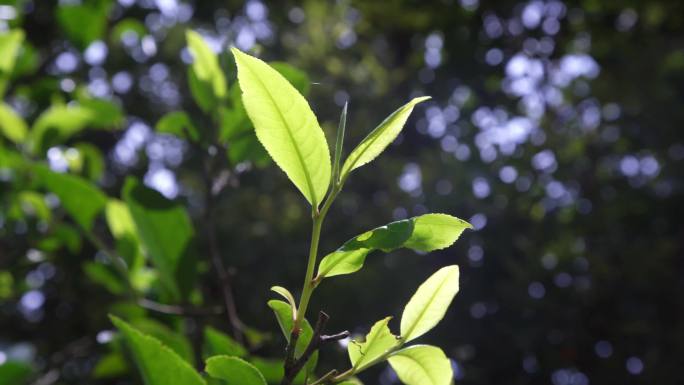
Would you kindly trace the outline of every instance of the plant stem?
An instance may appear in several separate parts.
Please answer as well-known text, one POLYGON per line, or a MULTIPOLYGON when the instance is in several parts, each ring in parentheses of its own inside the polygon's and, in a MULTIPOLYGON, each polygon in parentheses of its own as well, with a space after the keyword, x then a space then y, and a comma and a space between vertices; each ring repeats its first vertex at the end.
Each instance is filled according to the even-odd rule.
POLYGON ((312 282, 317 256, 318 247, 320 238, 320 234, 324 217, 319 214, 314 214, 310 249, 305 277, 303 285, 302 292, 296 318, 293 327, 294 331, 298 331, 305 316, 309 301, 314 289, 312 282))
POLYGON ((305 317, 311 295, 316 287, 316 284, 313 279, 314 271, 316 263, 322 225, 326 215, 334 200, 340 192, 341 185, 335 184, 320 210, 314 209, 312 217, 313 221, 311 242, 305 278, 303 285, 302 292, 296 318, 293 327, 293 332, 298 332, 302 321, 305 317))

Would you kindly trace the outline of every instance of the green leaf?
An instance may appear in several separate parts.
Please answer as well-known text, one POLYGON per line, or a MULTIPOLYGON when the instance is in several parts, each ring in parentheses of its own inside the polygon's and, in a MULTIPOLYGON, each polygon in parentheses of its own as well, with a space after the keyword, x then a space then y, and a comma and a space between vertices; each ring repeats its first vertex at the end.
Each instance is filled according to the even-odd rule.
POLYGON ((348 107, 348 102, 346 102, 341 113, 340 119, 337 132, 333 162, 332 181, 336 184, 340 182, 340 165, 343 148, 346 126, 346 122, 348 107))
POLYGON ((225 99, 227 95, 227 85, 225 77, 220 67, 217 55, 211 49, 206 43, 200 34, 191 30, 186 30, 186 39, 190 52, 193 57, 193 63, 190 69, 192 75, 191 84, 191 90, 194 95, 196 91, 203 96, 195 99, 203 110, 208 111, 214 107, 216 103, 225 99), (195 88, 194 92, 192 88, 195 88))
POLYGON ((101 152, 97 147, 89 143, 78 143, 73 146, 78 152, 80 163, 79 169, 77 171, 81 173, 90 180, 96 181, 100 179, 105 168, 105 162, 101 152))
POLYGON ((62 206, 84 230, 89 231, 92 227, 94 221, 97 215, 104 209, 107 199, 104 193, 94 185, 82 178, 73 175, 65 174, 61 174, 50 171, 48 167, 39 165, 34 168, 40 183, 48 190, 56 195, 59 199, 62 206))
POLYGON ((313 206, 317 207, 323 198, 329 186, 331 171, 330 155, 325 136, 312 110, 302 95, 278 72, 262 61, 232 48, 238 69, 238 79, 242 94, 242 101, 253 124, 258 138, 272 158, 313 206))
POLYGON ((6 78, 13 70, 24 39, 24 32, 20 28, 6 32, 0 33, 0 52, 2 53, 0 56, 0 78, 6 78))
POLYGON ((155 190, 149 189, 133 178, 128 178, 125 183, 123 191, 124 200, 128 206, 144 250, 159 271, 162 284, 175 301, 186 297, 192 288, 196 273, 196 260, 192 254, 193 248, 194 231, 188 215, 182 206, 167 199, 155 190))
POLYGON ((137 270, 144 264, 144 260, 140 246, 140 241, 137 234, 137 230, 128 206, 123 202, 117 199, 109 199, 105 208, 105 217, 110 231, 116 242, 116 248, 117 252, 124 260, 131 271, 137 270))
POLYGON ((23 191, 17 194, 17 203, 20 205, 23 212, 34 216, 47 222, 51 219, 51 211, 45 200, 44 196, 34 191, 23 191))
POLYGON ((318 268, 318 276, 322 278, 351 273, 357 271, 363 266, 366 256, 374 250, 381 250, 387 252, 402 247, 425 252, 446 248, 455 242, 465 229, 472 228, 470 224, 458 218, 444 214, 437 214, 433 213, 394 222, 388 224, 366 232, 348 241, 337 250, 322 259, 318 268))
POLYGON ((56 144, 60 144, 73 135, 86 128, 89 123, 93 120, 95 114, 92 109, 85 108, 79 105, 73 106, 57 105, 53 105, 39 116, 33 124, 29 138, 29 148, 34 154, 43 153, 51 146, 56 144))
POLYGON ((194 367, 195 359, 191 343, 185 335, 173 330, 164 324, 149 318, 138 318, 131 323, 141 332, 159 340, 164 345, 168 347, 176 353, 180 357, 189 363, 194 367))
POLYGON ((403 312, 400 326, 402 339, 406 342, 410 341, 422 335, 431 329, 442 320, 448 308, 459 289, 459 268, 455 265, 442 268, 435 273, 423 283, 409 301, 403 312))
POLYGON ((91 280, 107 289, 111 294, 120 295, 126 292, 127 288, 126 283, 122 281, 121 277, 111 268, 101 263, 88 261, 83 264, 83 269, 86 275, 91 280))
POLYGON ((163 116, 158 122, 156 126, 156 130, 161 133, 164 133, 176 136, 176 137, 189 139, 193 141, 199 141, 200 135, 198 130, 191 121, 188 115, 183 111, 174 111, 176 112, 171 112, 163 116))
POLYGON ((70 40, 82 49, 86 48, 90 43, 102 37, 105 31, 107 22, 107 18, 111 4, 109 1, 94 1, 81 5, 60 5, 57 10, 57 19, 61 28, 70 40))
POLYGON ((190 364, 179 356, 172 350, 164 345, 157 339, 141 332, 122 320, 114 316, 110 316, 113 323, 121 332, 124 339, 142 375, 143 380, 146 385, 165 385, 172 384, 195 385, 206 385, 206 383, 198 373, 194 370, 190 364))
POLYGON ((396 347, 401 341, 394 335, 390 331, 388 327, 388 323, 392 317, 388 317, 376 322, 367 335, 364 342, 360 342, 353 340, 347 346, 349 357, 355 372, 361 371, 375 363, 374 361, 391 349, 396 347))
POLYGON ((222 355, 209 358, 206 362, 206 372, 211 376, 215 378, 225 380, 228 385, 266 385, 266 380, 259 370, 254 366, 241 358, 232 356, 222 355))
MULTIPOLYGON (((283 334, 288 342, 290 341, 291 334, 294 323, 294 319, 292 317, 292 307, 286 302, 278 300, 268 300, 268 305, 274 312, 279 325, 283 334)), ((313 330, 308 321, 305 318, 302 323, 301 330, 295 349, 295 359, 301 356, 313 336, 313 330)), ((318 352, 315 352, 307 364, 307 370, 311 373, 316 366, 318 356, 318 352)))
POLYGON ((272 286, 271 290, 279 294, 287 300, 292 310, 292 319, 294 320, 296 317, 297 310, 296 306, 296 302, 293 295, 286 288, 279 286, 272 286))
POLYGON ((204 330, 205 353, 207 357, 217 355, 226 355, 243 357, 247 355, 248 353, 246 349, 228 335, 212 327, 208 326, 204 330))
POLYGON ((22 142, 28 134, 28 128, 24 120, 8 105, 4 103, 0 103, 0 132, 8 139, 17 144, 22 142))
POLYGON ((22 362, 12 361, 8 361, 0 365, 0 385, 19 385, 28 383, 29 378, 33 372, 33 369, 27 364, 22 362))
POLYGON ((407 385, 448 385, 452 383, 453 371, 449 360, 441 349, 433 346, 423 345, 416 345, 398 351, 390 356, 388 360, 402 382, 407 385))
POLYGON ((352 151, 342 167, 341 178, 344 182, 351 171, 370 162, 378 156, 387 146, 393 142, 401 131, 412 111, 415 105, 431 98, 429 97, 419 97, 412 100, 394 112, 389 116, 364 138, 358 146, 352 151))
POLYGON ((107 129, 110 128, 120 128, 123 124, 125 120, 125 115, 121 107, 112 101, 97 98, 93 98, 87 95, 78 98, 81 107, 91 112, 91 118, 89 122, 89 125, 95 128, 107 129))
POLYGON ((98 361, 93 370, 92 373, 93 378, 98 379, 119 377, 127 373, 129 369, 126 361, 120 352, 112 352, 105 355, 98 361))

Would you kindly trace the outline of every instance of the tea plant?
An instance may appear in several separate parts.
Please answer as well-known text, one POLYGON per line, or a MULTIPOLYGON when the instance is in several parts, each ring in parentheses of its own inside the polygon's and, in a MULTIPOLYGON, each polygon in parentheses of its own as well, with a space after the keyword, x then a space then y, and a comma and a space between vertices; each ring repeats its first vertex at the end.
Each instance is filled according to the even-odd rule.
MULTIPOLYGON (((325 218, 352 173, 375 159, 397 137, 415 106, 430 97, 417 97, 395 111, 366 136, 343 160, 347 105, 342 110, 332 157, 324 132, 304 96, 309 85, 304 74, 283 63, 268 64, 236 49, 231 50, 237 69, 237 83, 229 87, 218 58, 195 31, 187 31, 187 43, 194 60, 188 71, 190 92, 203 115, 197 120, 184 111, 171 112, 158 121, 157 132, 180 137, 206 156, 202 171, 206 185, 203 217, 207 230, 210 269, 218 278, 224 307, 203 307, 203 296, 197 285, 202 272, 195 230, 186 208, 167 199, 129 176, 118 199, 109 196, 95 184, 102 172, 99 151, 86 144, 74 144, 75 155, 64 174, 50 169, 40 157, 52 146, 62 144, 84 129, 120 127, 123 113, 114 104, 83 95, 77 103, 55 106, 38 116, 31 129, 10 106, 0 103, 1 133, 12 145, 0 147, 0 169, 13 186, 8 196, 9 213, 22 221, 27 216, 43 221, 54 238, 43 236, 44 250, 80 249, 80 235, 97 247, 103 259, 83 264, 85 274, 113 294, 155 313, 184 317, 198 326, 200 317, 226 314, 233 337, 209 326, 200 328, 192 343, 176 330, 185 328, 175 320, 172 329, 150 318, 138 316, 128 305, 112 307, 111 321, 119 331, 123 345, 116 339, 95 369, 95 376, 106 377, 126 370, 125 355, 132 357, 146 385, 226 383, 230 385, 303 384, 360 384, 356 375, 386 360, 406 385, 449 385, 453 379, 451 363, 439 347, 411 343, 439 324, 459 288, 459 267, 450 265, 437 271, 419 287, 403 309, 397 335, 389 329, 390 316, 375 322, 365 337, 352 339, 347 331, 328 333, 328 314, 319 310, 312 325, 307 319, 310 301, 317 288, 329 278, 360 271, 369 253, 407 248, 423 253, 450 247, 470 224, 451 215, 432 213, 394 222, 359 234, 319 260, 319 243, 325 218), (233 296, 231 278, 218 247, 212 202, 227 183, 222 176, 244 160, 264 167, 271 159, 280 167, 310 205, 312 226, 310 245, 299 298, 280 285, 270 289, 281 298, 268 301, 286 341, 282 360, 265 359, 253 353, 265 337, 240 321, 233 296), (316 370, 321 346, 343 339, 346 343, 350 366, 320 373, 316 370), (74 224, 53 219, 44 194, 55 196, 74 224), (103 236, 97 219, 103 215, 109 235, 103 236), (227 150, 218 156, 216 149, 227 150)), ((18 46, 24 36, 16 35, 13 44, 18 46)))

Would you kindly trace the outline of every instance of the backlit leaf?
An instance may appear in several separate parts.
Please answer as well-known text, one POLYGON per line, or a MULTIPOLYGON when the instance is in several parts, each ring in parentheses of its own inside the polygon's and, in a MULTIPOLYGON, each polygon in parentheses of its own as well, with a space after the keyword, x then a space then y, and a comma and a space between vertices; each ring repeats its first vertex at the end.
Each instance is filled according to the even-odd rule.
POLYGON ((266 380, 259 370, 254 366, 241 358, 232 356, 223 355, 211 357, 206 361, 206 372, 212 377, 226 381, 228 385, 266 385, 266 380))
POLYGON ((427 214, 411 218, 390 223, 364 233, 348 241, 337 250, 323 258, 319 264, 318 273, 319 277, 329 277, 337 275, 348 274, 357 271, 362 267, 367 255, 374 250, 380 250, 387 252, 403 247, 426 252, 446 248, 455 242, 465 229, 472 228, 470 224, 458 218, 444 214, 427 214))
POLYGON ((435 273, 422 284, 421 284, 404 309, 402 316, 400 329, 402 339, 406 342, 410 341, 422 335, 431 329, 442 320, 448 308, 459 289, 459 268, 455 265, 442 268, 435 273))
POLYGON ((176 300, 187 296, 192 287, 196 273, 196 259, 192 253, 193 247, 194 231, 188 215, 182 206, 167 199, 155 190, 149 189, 133 178, 129 178, 126 182, 123 191, 124 200, 128 206, 144 250, 159 271, 162 283, 172 296, 176 300))
POLYGON ((388 323, 392 317, 388 317, 375 323, 363 342, 352 341, 348 344, 347 348, 351 363, 356 372, 360 371, 373 364, 373 361, 377 359, 391 349, 396 347, 400 342, 395 335, 391 333, 388 327, 388 323))
POLYGON ((313 112, 305 99, 282 75, 265 63, 234 48, 232 49, 238 69, 238 79, 242 94, 242 101, 253 124, 258 138, 272 158, 313 206, 317 207, 323 198, 329 186, 331 171, 330 154, 325 136, 313 112))
POLYGON ((217 355, 224 355, 244 357, 248 353, 246 349, 232 338, 226 334, 210 326, 204 328, 204 345, 206 357, 217 355))
POLYGON ((36 174, 41 184, 48 190, 56 195, 59 199, 63 208, 67 211, 82 228, 86 230, 90 230, 94 221, 96 216, 104 209, 107 199, 104 193, 94 185, 82 178, 77 176, 52 172, 47 166, 40 165, 35 167, 36 174))
POLYGON ((225 99, 227 92, 227 83, 216 54, 204 40, 200 34, 189 29, 186 33, 186 39, 190 53, 193 57, 193 63, 191 67, 195 90, 203 95, 198 103, 206 112, 218 102, 225 99), (207 97, 211 94, 211 99, 207 97))
POLYGON ((138 368, 146 385, 165 385, 172 384, 195 385, 206 385, 206 383, 198 373, 194 370, 190 364, 179 356, 172 350, 163 344, 157 339, 143 333, 117 317, 110 316, 113 323, 121 332, 127 346, 130 350, 138 368))
POLYGON ((368 163, 377 157, 387 146, 393 142, 401 131, 412 111, 415 105, 431 98, 429 97, 419 97, 412 100, 394 112, 362 140, 356 148, 352 151, 342 167, 341 175, 341 179, 345 180, 351 171, 368 163))
POLYGON ((453 371, 449 360, 441 349, 433 346, 423 345, 416 345, 398 351, 390 356, 388 360, 402 382, 407 385, 448 385, 452 383, 453 371))
POLYGON ((10 106, 4 103, 0 103, 0 132, 8 139, 15 143, 19 143, 24 140, 28 132, 28 128, 23 118, 16 113, 10 106))

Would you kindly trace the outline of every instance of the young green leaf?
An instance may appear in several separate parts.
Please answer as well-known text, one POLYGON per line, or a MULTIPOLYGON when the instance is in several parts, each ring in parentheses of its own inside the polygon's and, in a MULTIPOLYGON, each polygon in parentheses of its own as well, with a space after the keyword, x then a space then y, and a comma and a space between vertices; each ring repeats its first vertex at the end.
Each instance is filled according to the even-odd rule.
POLYGON ((459 289, 459 268, 455 265, 442 268, 435 273, 423 283, 409 301, 403 312, 401 322, 401 336, 404 342, 410 341, 422 335, 431 329, 441 321, 444 316, 446 311, 459 289))
POLYGON ((208 358, 206 362, 206 371, 211 377, 226 381, 228 385, 266 385, 266 380, 259 370, 251 364, 244 360, 238 357, 223 355, 208 358))
POLYGON ((194 91, 198 92, 205 96, 199 98, 198 103, 205 111, 210 110, 216 103, 225 99, 227 95, 227 85, 225 77, 219 63, 217 55, 210 48, 199 33, 191 30, 186 30, 186 39, 190 52, 193 57, 193 63, 190 70, 194 78, 191 80, 191 86, 196 88, 194 91), (207 99, 208 103, 200 102, 207 99), (192 80, 196 81, 193 85, 192 80))
MULTIPOLYGON (((268 300, 268 305, 274 312, 279 325, 283 334, 288 342, 290 341, 291 334, 294 323, 294 319, 292 317, 292 307, 286 302, 278 300, 268 300)), ((295 349, 295 358, 300 357, 313 337, 313 330, 308 321, 305 318, 301 326, 301 330, 295 349)), ((306 366, 308 371, 311 372, 316 367, 318 356, 318 352, 315 352, 309 361, 306 366)))
POLYGON ((392 317, 387 317, 377 322, 376 322, 367 335, 364 342, 359 342, 352 340, 347 347, 349 357, 355 372, 361 371, 375 363, 374 361, 391 349, 396 347, 401 341, 389 331, 388 323, 392 317))
POLYGON ((189 363, 181 358, 172 350, 164 345, 157 339, 143 333, 122 320, 114 316, 110 316, 111 321, 121 332, 126 344, 129 348, 142 376, 143 380, 146 385, 165 385, 172 384, 195 385, 206 385, 206 383, 202 378, 192 367, 189 363))
POLYGON ((325 136, 312 110, 302 95, 278 72, 262 61, 232 48, 238 69, 238 79, 242 94, 242 101, 253 124, 258 138, 272 158, 313 206, 317 207, 325 195, 329 186, 331 174, 330 154, 325 136))
POLYGON ((333 183, 338 184, 340 181, 340 165, 343 148, 344 139, 346 128, 346 122, 348 107, 348 102, 345 102, 340 118, 336 139, 334 155, 333 166, 333 172, 332 179, 333 183))
POLYGON ((0 52, 3 52, 0 56, 0 78, 7 77, 12 71, 14 69, 16 60, 24 40, 24 30, 16 29, 8 32, 3 32, 0 36, 0 52))
POLYGON ((279 294, 287 300, 292 310, 292 319, 295 320, 297 311, 296 302, 293 295, 286 288, 279 286, 274 286, 270 288, 272 289, 271 290, 279 294))
POLYGON ((79 131, 83 130, 94 117, 93 111, 78 105, 74 106, 54 105, 45 111, 37 118, 32 127, 29 137, 29 148, 34 154, 41 153, 53 144, 62 142, 79 131))
POLYGON ((28 132, 28 128, 24 120, 8 105, 4 103, 0 103, 0 132, 8 139, 17 144, 22 142, 25 138, 28 132))
POLYGON ((199 141, 200 135, 198 130, 192 122, 186 112, 182 111, 176 111, 165 114, 157 123, 156 128, 157 132, 169 134, 179 138, 183 138, 195 141, 199 141))
POLYGON ((128 206, 141 242, 148 256, 159 270, 161 282, 174 300, 178 300, 188 295, 194 281, 196 269, 196 258, 192 255, 193 247, 194 231, 188 215, 183 207, 167 199, 155 190, 149 189, 133 178, 128 178, 125 183, 123 190, 124 200, 128 206))
POLYGON ((243 357, 248 354, 247 350, 235 340, 226 334, 212 327, 209 326, 204 328, 205 356, 207 357, 217 355, 225 355, 243 357))
POLYGON ((426 252, 446 248, 455 242, 465 229, 472 228, 470 224, 458 218, 444 214, 427 214, 420 216, 394 222, 384 226, 368 231, 348 241, 337 250, 322 259, 318 268, 318 274, 320 278, 352 273, 359 270, 363 266, 366 255, 375 250, 381 250, 387 252, 403 247, 426 252))
POLYGON ((407 385, 448 385, 452 383, 453 371, 449 360, 441 349, 433 346, 423 345, 415 345, 398 351, 390 356, 388 360, 402 382, 407 385))
POLYGON ((344 182, 351 171, 368 163, 377 157, 387 146, 393 142, 401 131, 412 111, 416 105, 431 98, 426 96, 415 98, 408 103, 398 109, 389 116, 372 131, 362 141, 351 153, 345 162, 341 172, 341 178, 344 182))
POLYGON ((90 230, 97 215, 104 209, 107 199, 104 193, 94 185, 84 179, 77 176, 52 172, 47 166, 41 165, 37 165, 34 169, 40 183, 48 190, 55 194, 59 199, 62 206, 85 231, 90 230))
POLYGON ((137 230, 129 209, 125 203, 117 199, 109 199, 105 208, 105 217, 110 231, 117 244, 116 247, 117 251, 126 262, 130 270, 135 270, 139 268, 144 264, 144 260, 140 246, 140 241, 137 234, 137 230))

